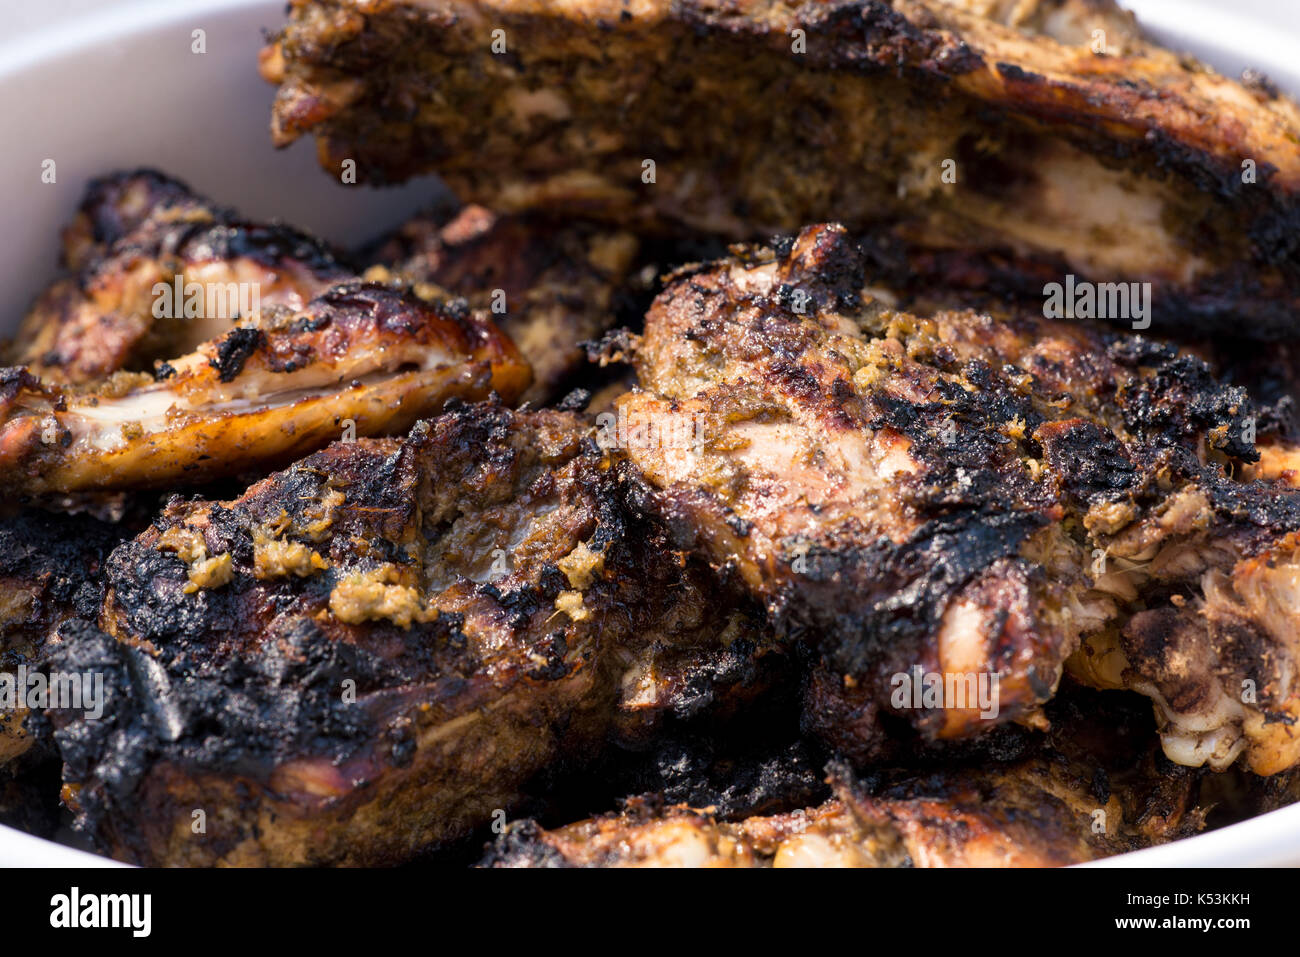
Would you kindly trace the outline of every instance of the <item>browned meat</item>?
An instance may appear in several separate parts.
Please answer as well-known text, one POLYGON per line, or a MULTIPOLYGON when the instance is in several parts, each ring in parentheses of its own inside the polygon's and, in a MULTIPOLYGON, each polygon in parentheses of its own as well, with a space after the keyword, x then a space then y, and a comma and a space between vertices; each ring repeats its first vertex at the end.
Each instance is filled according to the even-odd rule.
POLYGON ((188 484, 286 462, 341 437, 402 433, 420 416, 437 412, 449 397, 486 398, 492 391, 513 402, 529 383, 529 368, 509 340, 483 315, 459 306, 430 302, 389 286, 354 282, 333 287, 298 310, 268 310, 165 366, 157 376, 121 373, 91 390, 73 390, 42 382, 22 369, 0 370, 0 464, 9 490, 31 494, 188 484))
POLYGON ((1120 711, 1092 701, 1086 714, 1077 712, 1053 729, 1048 741, 1016 760, 972 766, 952 765, 925 771, 883 771, 858 780, 844 767, 832 766, 833 799, 819 805, 774 815, 726 818, 714 810, 662 804, 653 796, 627 800, 623 811, 547 831, 528 820, 512 824, 487 852, 483 867, 956 867, 1056 866, 1078 863, 1183 837, 1200 830, 1205 812, 1196 805, 1199 776, 1163 761, 1153 750, 1149 729, 1134 721, 1131 707, 1120 711))
POLYGON ((440 298, 464 297, 473 308, 490 313, 533 367, 534 381, 522 400, 540 404, 555 399, 584 359, 581 343, 598 337, 614 322, 616 293, 633 263, 638 244, 632 233, 575 222, 558 223, 535 217, 499 215, 483 207, 473 206, 436 210, 409 221, 378 247, 372 258, 377 265, 365 277, 382 280, 392 275, 415 284, 416 292, 440 298))
POLYGON ((437 171, 462 198, 503 211, 548 210, 611 218, 624 227, 700 231, 751 239, 829 219, 887 231, 938 279, 965 269, 1031 291, 1071 274, 1099 281, 1151 282, 1154 318, 1180 329, 1229 329, 1233 335, 1276 338, 1296 335, 1300 177, 1300 110, 1264 81, 1236 82, 1146 41, 1113 3, 910 0, 644 0, 587 0, 559 5, 503 0, 455 0, 434 5, 407 0, 293 0, 287 25, 262 54, 262 73, 278 86, 271 131, 278 146, 312 133, 326 169, 354 159, 359 176, 379 184, 437 171))
POLYGON ((463 835, 521 800, 530 776, 591 757, 628 707, 640 727, 649 705, 637 695, 640 658, 649 650, 718 642, 755 645, 743 607, 727 600, 702 567, 667 549, 654 524, 634 519, 621 471, 591 442, 592 428, 570 412, 517 412, 487 404, 458 407, 415 428, 409 438, 340 442, 255 485, 234 502, 174 501, 147 533, 113 553, 99 631, 78 623, 65 624, 54 666, 83 670, 91 664, 109 674, 109 718, 95 723, 61 711, 51 714, 65 766, 65 794, 82 827, 118 858, 155 864, 373 864, 398 862, 463 835), (195 809, 204 811, 206 832, 194 833, 195 809))
POLYGON ((605 443, 623 450, 653 488, 650 498, 682 544, 697 548, 764 600, 784 634, 803 638, 821 654, 821 665, 810 686, 806 725, 860 761, 880 757, 887 745, 881 715, 904 717, 931 740, 968 737, 1010 719, 1038 724, 1038 708, 1053 694, 1064 663, 1086 640, 1091 653, 1125 629, 1141 629, 1143 613, 1197 612, 1203 649, 1185 679, 1232 698, 1248 679, 1256 696, 1232 708, 1210 697, 1170 700, 1151 646, 1126 645, 1134 659, 1085 672, 1092 683, 1133 688, 1154 696, 1169 721, 1164 744, 1175 761, 1221 767, 1242 754, 1258 774, 1278 772, 1300 761, 1300 689, 1289 678, 1300 661, 1300 495, 1282 479, 1246 480, 1241 473, 1260 456, 1249 438, 1254 409, 1245 391, 1216 384, 1204 362, 1156 342, 1023 315, 999 321, 975 313, 941 312, 927 319, 895 311, 862 294, 862 262, 840 227, 810 227, 775 252, 750 248, 729 261, 682 269, 649 311, 644 336, 629 341, 640 383, 603 422, 605 443))
POLYGON ((23 366, 46 381, 65 385, 95 382, 119 371, 151 372, 155 362, 187 353, 234 327, 246 302, 255 304, 299 308, 329 285, 354 276, 323 243, 288 226, 251 223, 195 194, 186 185, 149 169, 114 174, 92 182, 76 218, 63 235, 63 259, 73 274, 52 284, 37 300, 3 357, 6 364, 23 366), (155 285, 176 289, 177 276, 183 295, 164 309, 155 285), (188 284, 203 290, 186 313, 184 290, 188 284))

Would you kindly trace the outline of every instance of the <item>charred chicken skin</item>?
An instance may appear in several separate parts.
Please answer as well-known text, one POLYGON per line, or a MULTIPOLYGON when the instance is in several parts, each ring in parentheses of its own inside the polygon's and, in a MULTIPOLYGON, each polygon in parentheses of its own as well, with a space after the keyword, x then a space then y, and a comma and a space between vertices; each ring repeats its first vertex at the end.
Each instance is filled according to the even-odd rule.
MULTIPOLYGON (((1034 760, 996 771, 955 771, 919 777, 901 777, 875 792, 853 784, 851 778, 836 784, 837 797, 813 808, 731 822, 718 820, 711 812, 679 805, 662 808, 633 799, 625 811, 546 831, 526 822, 515 825, 482 864, 489 867, 1048 867, 1075 864, 1150 845, 1140 833, 1093 834, 1088 828, 1093 810, 1107 810, 1088 790, 1083 768, 1067 773, 1048 760, 1034 760)), ((1196 827, 1172 827, 1160 836, 1165 840, 1195 833, 1196 827)))
POLYGON ((463 835, 519 801, 531 775, 588 757, 609 734, 646 723, 644 655, 680 644, 754 642, 742 607, 724 602, 704 567, 670 550, 650 522, 633 521, 621 469, 594 445, 591 426, 567 411, 512 412, 496 404, 458 405, 405 438, 338 443, 257 484, 234 502, 174 501, 148 532, 117 550, 109 562, 100 630, 80 621, 63 626, 55 666, 107 671, 111 699, 101 722, 50 712, 65 769, 65 796, 82 827, 118 858, 152 864, 372 864, 400 862, 463 835), (192 830, 195 810, 205 811, 206 833, 192 830))
POLYGON ((1112 3, 912 0, 689 0, 593 0, 559 5, 525 0, 463 0, 434 4, 403 0, 293 0, 287 25, 262 54, 262 73, 279 86, 271 124, 278 146, 312 133, 324 166, 335 175, 345 158, 375 184, 436 171, 464 199, 503 211, 548 210, 607 217, 629 228, 705 232, 749 240, 827 220, 883 231, 930 264, 929 279, 976 268, 1001 283, 1037 290, 1070 274, 1096 281, 1150 282, 1155 320, 1179 328, 1276 338, 1295 334, 1300 253, 1294 241, 1300 206, 1300 110, 1260 77, 1236 82, 1145 40, 1112 3))
POLYGON ((441 299, 464 297, 471 307, 491 314, 534 369, 534 381, 522 398, 538 405, 558 398, 563 385, 584 362, 583 342, 596 338, 613 324, 619 284, 626 278, 637 251, 637 240, 631 233, 597 225, 567 222, 563 224, 535 217, 501 215, 478 205, 433 210, 406 223, 373 252, 374 266, 365 277, 381 280, 393 277, 415 284, 416 293, 441 299))
POLYGON ((403 433, 420 417, 437 411, 450 397, 483 398, 494 392, 512 402, 528 385, 531 371, 510 341, 485 317, 462 306, 428 302, 403 289, 355 281, 334 286, 298 310, 269 309, 160 369, 158 376, 121 374, 89 390, 67 388, 41 381, 22 368, 0 370, 0 463, 8 489, 29 495, 188 484, 289 461, 343 436, 403 433))
MULTIPOLYGON (((14 674, 20 664, 35 669, 46 657, 48 636, 59 624, 73 617, 95 615, 103 597, 103 566, 110 552, 128 534, 117 526, 82 515, 65 515, 29 509, 0 518, 0 673, 14 674)), ((25 704, 15 701, 13 707, 0 707, 0 767, 28 750, 33 743, 24 726, 28 714, 25 704)))
POLYGON ((1011 719, 1037 724, 1070 656, 1087 682, 1148 693, 1164 718, 1166 752, 1177 762, 1225 767, 1241 754, 1256 773, 1275 773, 1300 761, 1300 690, 1292 679, 1300 652, 1300 496, 1286 478, 1245 476, 1262 454, 1251 441, 1253 407, 1244 389, 1216 384, 1204 362, 1153 341, 1027 316, 1000 322, 972 312, 941 312, 927 319, 895 311, 862 294, 862 261, 841 226, 816 226, 772 250, 743 249, 731 260, 680 269, 649 311, 643 336, 625 339, 641 382, 606 420, 609 445, 620 448, 653 488, 651 499, 682 546, 698 549, 764 601, 783 634, 806 640, 822 662, 809 685, 805 724, 858 761, 878 758, 886 744, 881 715, 902 716, 931 740, 967 737, 1011 719), (930 676, 944 682, 936 706, 906 687, 930 676), (994 709, 975 702, 997 676, 994 709), (1151 636, 1157 626, 1179 641, 1163 645, 1151 636))

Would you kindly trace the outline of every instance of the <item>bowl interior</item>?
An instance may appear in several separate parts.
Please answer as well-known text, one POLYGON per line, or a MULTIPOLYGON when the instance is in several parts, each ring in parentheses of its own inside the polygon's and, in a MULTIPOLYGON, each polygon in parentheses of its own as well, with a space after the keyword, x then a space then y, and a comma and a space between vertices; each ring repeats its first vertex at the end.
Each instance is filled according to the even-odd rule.
POLYGON ((179 177, 203 194, 258 220, 279 218, 344 246, 354 246, 393 226, 435 197, 442 187, 433 176, 391 189, 376 190, 332 180, 317 166, 313 144, 306 139, 281 152, 270 147, 268 127, 274 88, 259 78, 256 68, 262 33, 284 22, 284 3, 264 0, 198 0, 182 5, 120 4, 0 45, 0 99, 5 105, 5 146, 0 152, 0 182, 8 184, 2 205, 8 227, 0 240, 0 336, 12 334, 32 298, 56 273, 60 229, 74 214, 88 180, 111 171, 149 166, 179 177), (41 182, 42 163, 54 159, 55 183, 41 182), (194 30, 203 30, 207 53, 192 53, 194 30))

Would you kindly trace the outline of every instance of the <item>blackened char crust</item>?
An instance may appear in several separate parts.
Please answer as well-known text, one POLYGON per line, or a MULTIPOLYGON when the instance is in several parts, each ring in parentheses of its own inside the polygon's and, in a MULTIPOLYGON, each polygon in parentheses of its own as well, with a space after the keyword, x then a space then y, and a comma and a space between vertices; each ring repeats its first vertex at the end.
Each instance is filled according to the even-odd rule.
MULTIPOLYGON (((456 840, 522 799, 529 778, 592 759, 607 736, 632 737, 678 707, 671 669, 658 662, 675 651, 746 640, 752 656, 763 624, 743 602, 724 600, 704 567, 671 551, 652 522, 631 519, 622 473, 593 442, 590 427, 569 412, 513 412, 497 404, 454 405, 444 416, 419 424, 408 438, 337 443, 224 503, 175 498, 149 531, 113 553, 99 629, 69 625, 61 635, 62 665, 92 660, 112 675, 113 707, 102 723, 55 711, 56 741, 67 763, 65 782, 81 828, 119 858, 158 864, 370 864, 398 862, 456 840), (195 808, 206 811, 206 835, 190 831, 195 808)), ((714 676, 716 695, 743 684, 743 677, 714 676)))
MULTIPOLYGON (((492 868, 689 866, 694 867, 851 867, 1056 866, 1080 863, 1181 838, 1202 829, 1206 810, 1197 804, 1203 774, 1170 764, 1159 752, 1139 700, 1118 696, 1080 696, 1072 690, 1064 704, 1052 704, 1052 729, 1009 757, 905 767, 882 767, 860 775, 840 760, 826 767, 832 796, 805 806, 736 814, 704 802, 683 801, 667 793, 642 795, 625 800, 621 811, 547 829, 531 819, 513 823, 487 848, 479 866, 492 868)), ((797 762, 783 755, 772 758, 778 768, 785 760, 795 771, 797 762)))

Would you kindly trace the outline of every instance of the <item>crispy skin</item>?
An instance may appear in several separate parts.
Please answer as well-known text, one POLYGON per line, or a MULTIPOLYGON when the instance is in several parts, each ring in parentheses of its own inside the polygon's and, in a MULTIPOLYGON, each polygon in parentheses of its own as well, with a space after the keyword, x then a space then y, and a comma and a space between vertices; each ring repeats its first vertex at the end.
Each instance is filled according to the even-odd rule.
POLYGON ((338 443, 255 485, 233 502, 174 501, 151 530, 113 553, 100 623, 108 634, 75 622, 65 626, 56 666, 108 672, 110 720, 95 722, 51 712, 65 766, 65 793, 83 828, 118 858, 156 864, 392 864, 459 837, 520 800, 527 780, 541 769, 589 757, 619 720, 624 670, 642 646, 668 647, 729 633, 734 611, 644 522, 630 522, 619 470, 590 441, 591 428, 569 412, 517 412, 484 404, 458 407, 415 428, 409 438, 338 443), (206 810, 207 835, 191 833, 193 809, 206 810))
POLYGON ((596 338, 614 322, 616 295, 636 256, 637 240, 630 232, 577 222, 560 223, 535 217, 500 215, 480 206, 437 209, 413 218, 380 244, 370 258, 378 267, 366 273, 367 278, 382 280, 390 275, 415 284, 418 293, 441 298, 463 296, 473 308, 490 312, 533 367, 535 380, 522 399, 538 405, 553 400, 585 359, 580 343, 596 338))
POLYGON ((0 370, 0 459, 9 489, 29 494, 190 484, 281 463, 326 445, 353 423, 357 436, 403 433, 417 418, 437 411, 449 397, 483 398, 494 392, 513 402, 528 384, 529 369, 510 341, 486 317, 459 306, 426 301, 406 291, 382 285, 354 282, 333 287, 297 311, 269 310, 168 365, 165 378, 119 376, 90 391, 72 391, 41 382, 22 369, 0 370))
POLYGON ((626 800, 624 811, 545 831, 532 821, 514 822, 489 849, 480 866, 491 867, 943 867, 1058 866, 1079 863, 1180 838, 1201 829, 1205 813, 1196 805, 1199 775, 1165 763, 1154 749, 1149 727, 1136 720, 1132 707, 1115 708, 1094 700, 1083 713, 1077 711, 1030 751, 1016 759, 973 766, 950 765, 928 770, 884 770, 858 779, 843 765, 831 765, 832 799, 818 805, 774 815, 729 815, 719 810, 665 804, 655 794, 626 800))
MULTIPOLYGON (((1294 551, 1284 541, 1262 557, 1234 568, 1231 574, 1206 575, 1200 586, 1206 601, 1189 603, 1184 594, 1172 599, 1183 604, 1149 609, 1139 603, 1123 608, 1115 626, 1089 639, 1068 666, 1098 686, 1135 688, 1155 699, 1170 755, 1187 764, 1208 763, 1222 770, 1252 741, 1248 766, 1263 773, 1276 773, 1279 781, 1235 790, 1281 792, 1297 771, 1279 772, 1295 760, 1292 676, 1295 593, 1294 551), (1249 688, 1263 679, 1272 689, 1258 709, 1242 707, 1252 703, 1249 688), (1242 601, 1250 606, 1248 626, 1240 623, 1238 610, 1242 601), (1276 660, 1275 643, 1288 651, 1276 660)), ((1206 359, 1222 382, 1244 386, 1254 401, 1258 459, 1238 469, 1241 478, 1300 488, 1300 432, 1295 410, 1300 396, 1300 372, 1293 343, 1277 343, 1265 350, 1246 341, 1221 338, 1188 344, 1188 353, 1206 359)), ((1032 320, 1039 307, 955 288, 930 288, 918 294, 898 287, 879 273, 873 276, 872 294, 909 302, 909 309, 920 313, 973 306, 1012 326, 1032 320)), ((844 696, 819 674, 810 682, 810 697, 827 708, 821 720, 830 740, 841 742, 851 753, 853 735, 843 727, 873 716, 846 705, 844 696)), ((1171 566, 1213 539, 1193 532, 1189 542, 1170 545, 1158 562, 1171 566)), ((1229 789, 1223 803, 1243 819, 1268 808, 1229 789)), ((1127 560, 1107 585, 1121 585, 1130 576, 1144 576, 1145 559, 1127 560)), ((1221 496, 1221 507, 1240 510, 1221 496)))
MULTIPOLYGON (((1262 349, 1257 342, 1230 336, 1208 338, 1177 336, 1157 340, 1204 361, 1221 384, 1244 388, 1255 404, 1257 445, 1262 460, 1247 467, 1252 477, 1277 477, 1288 468, 1300 468, 1300 461, 1288 462, 1286 457, 1300 442, 1300 342, 1279 342, 1262 349)), ((947 283, 916 282, 924 267, 893 249, 881 249, 878 235, 859 236, 859 247, 866 260, 867 294, 888 306, 922 316, 951 311, 974 311, 986 314, 999 322, 1014 325, 1037 322, 1043 314, 1042 295, 1018 296, 1009 290, 988 287, 986 275, 976 282, 969 276, 946 276, 947 283)), ((680 257, 678 261, 722 257, 726 252, 712 249, 710 256, 680 257)), ((1092 323, 1078 320, 1085 328, 1092 323)))
MULTIPOLYGON (((683 546, 698 548, 718 567, 730 569, 767 605, 782 633, 810 642, 822 659, 810 682, 805 725, 859 761, 879 758, 886 743, 881 714, 904 716, 930 740, 968 737, 1010 719, 1033 722, 1081 639, 1105 643, 1145 609, 1187 607, 1238 630, 1228 653, 1225 625, 1201 636, 1208 649, 1193 676, 1208 687, 1249 676, 1260 696, 1207 722, 1200 708, 1171 708, 1165 743, 1173 760, 1222 766, 1244 752, 1257 773, 1275 773, 1297 762, 1300 737, 1292 729, 1300 691, 1290 677, 1300 659, 1300 603, 1295 596, 1300 497, 1286 480, 1241 477, 1260 454, 1246 439, 1254 408, 1243 389, 1218 385, 1203 362, 1156 342, 1023 315, 1002 322, 975 313, 941 312, 928 319, 894 311, 861 294, 864 264, 840 226, 810 227, 775 251, 741 250, 736 259, 681 269, 651 309, 640 341, 629 340, 641 387, 618 400, 619 416, 602 419, 604 441, 626 453, 652 487, 649 497, 683 546), (914 669, 947 676, 999 674, 999 713, 988 721, 971 702, 949 698, 941 711, 894 700, 898 676, 914 669)), ((1151 680, 1110 680, 1094 668, 1089 681, 1154 693, 1151 680)), ((1129 662, 1138 673, 1158 663, 1143 657, 1129 662)))
POLYGON ((215 308, 208 314, 206 289, 227 291, 227 283, 255 283, 261 305, 299 308, 325 288, 355 275, 322 242, 287 225, 251 223, 193 193, 185 184, 150 169, 114 174, 91 182, 77 216, 63 235, 63 260, 73 274, 54 283, 38 298, 3 357, 6 364, 26 366, 32 374, 59 385, 91 383, 119 371, 151 371, 155 361, 182 355, 229 330, 239 319, 239 294, 211 302, 215 308), (178 275, 183 284, 198 283, 205 287, 203 315, 186 317, 178 303, 175 318, 156 317, 154 286, 160 282, 171 287, 178 275))
POLYGON ((459 0, 431 5, 400 0, 294 0, 288 25, 263 53, 262 72, 278 85, 271 132, 278 146, 311 132, 328 170, 348 157, 375 183, 437 171, 463 199, 504 211, 547 209, 604 216, 637 228, 688 229, 750 239, 828 219, 886 231, 931 267, 924 278, 942 278, 959 267, 1029 291, 1071 273, 1101 281, 1150 281, 1157 320, 1175 327, 1271 338, 1296 335, 1300 111, 1262 80, 1238 83, 1144 41, 1111 3, 1092 21, 1083 4, 956 4, 933 0, 829 0, 801 3, 760 0, 594 0, 558 5, 527 0, 459 0), (1108 32, 1106 55, 1078 42, 1093 22, 1108 32), (494 54, 490 36, 503 28, 508 50, 494 54))

